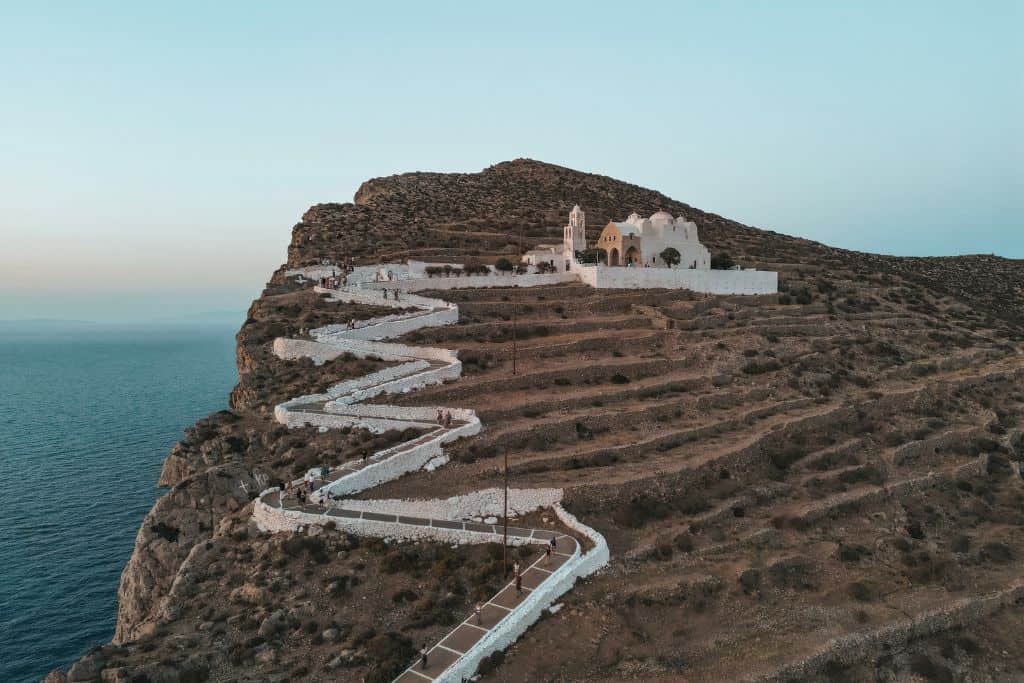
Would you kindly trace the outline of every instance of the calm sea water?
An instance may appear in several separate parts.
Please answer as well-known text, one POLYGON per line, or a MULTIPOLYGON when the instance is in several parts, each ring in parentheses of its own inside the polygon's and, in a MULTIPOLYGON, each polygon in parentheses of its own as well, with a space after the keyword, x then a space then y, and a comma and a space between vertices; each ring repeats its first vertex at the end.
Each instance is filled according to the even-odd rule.
POLYGON ((193 420, 226 406, 228 394, 235 381, 233 334, 239 325, 226 323, 142 328, 101 328, 85 325, 53 326, 45 330, 7 326, 0 330, 0 682, 39 681, 52 667, 66 666, 94 646, 109 641, 115 626, 119 576, 131 553, 139 523, 161 492, 155 488, 163 458, 193 420))

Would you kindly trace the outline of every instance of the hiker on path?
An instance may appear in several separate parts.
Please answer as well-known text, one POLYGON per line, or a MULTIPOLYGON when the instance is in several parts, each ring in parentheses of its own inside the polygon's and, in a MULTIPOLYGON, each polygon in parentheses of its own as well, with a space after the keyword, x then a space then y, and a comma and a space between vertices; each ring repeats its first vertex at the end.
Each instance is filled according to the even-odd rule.
POLYGON ((552 546, 549 544, 545 546, 545 557, 544 561, 545 565, 549 565, 550 563, 552 551, 552 546))
POLYGON ((436 421, 439 426, 443 426, 444 424, 444 415, 442 410, 438 409, 436 421))
POLYGON ((384 300, 388 299, 388 291, 386 288, 381 290, 383 295, 384 300))
POLYGON ((428 650, 426 646, 423 646, 420 650, 421 669, 425 671, 428 665, 428 650))
POLYGON ((482 606, 480 602, 477 602, 474 608, 474 612, 477 626, 482 625, 482 606))
POLYGON ((514 576, 519 576, 521 572, 521 569, 520 564, 517 560, 514 564, 513 569, 514 576))
POLYGON ((515 588, 518 594, 522 594, 522 574, 517 573, 515 577, 515 588))
POLYGON ((447 428, 451 428, 452 418, 450 411, 447 411, 445 414, 444 421, 444 426, 447 428))

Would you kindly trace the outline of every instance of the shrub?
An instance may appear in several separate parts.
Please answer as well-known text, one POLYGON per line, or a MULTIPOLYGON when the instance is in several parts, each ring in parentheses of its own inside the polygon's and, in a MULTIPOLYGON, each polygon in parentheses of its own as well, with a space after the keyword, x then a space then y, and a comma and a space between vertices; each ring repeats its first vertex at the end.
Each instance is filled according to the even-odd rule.
POLYGON ((749 375, 756 375, 774 371, 781 369, 781 364, 776 360, 772 359, 763 363, 759 363, 755 361, 751 361, 742 367, 742 372, 749 375))
POLYGON ((610 377, 610 381, 615 384, 625 384, 630 382, 628 377, 621 373, 615 373, 610 377))
POLYGON ((505 656, 504 651, 498 650, 484 658, 479 662, 477 673, 482 676, 486 675, 495 670, 503 663, 505 656))
POLYGON ((642 495, 634 498, 627 504, 618 508, 612 517, 621 526, 633 528, 638 528, 642 526, 648 521, 654 519, 663 519, 669 515, 670 509, 666 503, 650 496, 642 495))
POLYGON ((850 596, 854 599, 861 602, 870 602, 876 599, 878 591, 876 586, 872 583, 868 581, 854 581, 849 584, 847 589, 850 596))
POLYGON ((689 533, 681 533, 675 537, 674 541, 676 548, 682 552, 687 553, 691 552, 695 546, 693 538, 689 533))
POLYGON ((725 270, 731 268, 734 264, 733 260, 727 252, 722 251, 712 257, 710 261, 710 265, 712 269, 725 270))
POLYGON ((497 260, 495 264, 495 268, 499 271, 506 273, 511 271, 515 268, 511 261, 508 258, 502 257, 497 260))
POLYGON ((392 595, 392 601, 397 604, 408 602, 413 602, 419 597, 412 589, 405 588, 397 591, 392 595))
POLYGON ((364 679, 367 683, 388 683, 404 670, 415 656, 416 650, 411 640, 403 635, 395 633, 389 633, 371 637, 366 645, 366 656, 373 665, 364 679))

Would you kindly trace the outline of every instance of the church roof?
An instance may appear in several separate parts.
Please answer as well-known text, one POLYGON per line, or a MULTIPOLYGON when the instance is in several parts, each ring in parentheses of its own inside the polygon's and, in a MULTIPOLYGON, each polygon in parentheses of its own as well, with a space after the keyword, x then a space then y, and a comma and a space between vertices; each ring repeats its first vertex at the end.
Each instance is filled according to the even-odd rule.
POLYGON ((625 222, 613 222, 613 225, 617 227, 620 232, 623 236, 630 235, 640 235, 641 233, 639 227, 631 223, 625 222))
POLYGON ((660 221, 665 221, 672 222, 674 219, 672 215, 667 212, 660 210, 652 215, 649 220, 653 222, 660 221))

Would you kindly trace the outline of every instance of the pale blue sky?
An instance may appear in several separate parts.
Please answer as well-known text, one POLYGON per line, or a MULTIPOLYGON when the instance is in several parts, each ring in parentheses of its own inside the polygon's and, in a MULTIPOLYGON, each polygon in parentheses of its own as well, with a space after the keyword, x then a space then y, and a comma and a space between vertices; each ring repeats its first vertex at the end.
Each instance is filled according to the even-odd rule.
POLYGON ((127 319, 246 307, 284 255, 291 227, 312 202, 349 201, 362 179, 410 170, 475 171, 498 161, 526 156, 628 180, 743 222, 850 248, 901 254, 989 253, 1024 258, 1024 80, 1024 11, 1020 2, 708 3, 668 2, 364 3, 19 3, 0 1, 0 318, 47 317, 127 319))

